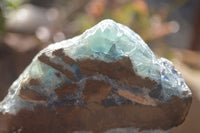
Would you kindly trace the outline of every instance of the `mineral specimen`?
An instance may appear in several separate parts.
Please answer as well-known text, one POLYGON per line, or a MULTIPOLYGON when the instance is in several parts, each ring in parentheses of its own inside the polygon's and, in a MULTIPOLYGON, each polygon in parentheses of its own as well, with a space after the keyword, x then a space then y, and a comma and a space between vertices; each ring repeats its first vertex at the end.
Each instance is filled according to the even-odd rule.
POLYGON ((192 99, 191 92, 185 83, 180 73, 175 70, 172 63, 166 59, 162 58, 156 58, 150 49, 138 35, 127 27, 115 22, 111 20, 104 20, 92 28, 86 31, 81 35, 74 38, 50 45, 46 48, 38 53, 32 62, 12 85, 9 90, 8 94, 0 104, 0 132, 7 133, 13 132, 34 133, 38 133, 91 132, 96 133, 103 132, 107 133, 116 132, 139 132, 144 133, 155 132, 167 132, 174 127, 182 123, 187 115, 192 99))

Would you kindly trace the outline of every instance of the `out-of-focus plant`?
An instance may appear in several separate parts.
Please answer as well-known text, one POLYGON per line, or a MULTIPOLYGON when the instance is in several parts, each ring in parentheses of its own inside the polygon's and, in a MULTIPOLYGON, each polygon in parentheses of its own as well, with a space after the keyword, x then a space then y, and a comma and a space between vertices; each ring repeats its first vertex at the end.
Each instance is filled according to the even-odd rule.
POLYGON ((110 0, 112 1, 106 0, 92 0, 86 5, 85 10, 86 8, 86 14, 84 13, 80 13, 80 14, 76 20, 80 26, 80 32, 82 32, 95 24, 103 19, 108 19, 106 18, 112 19, 120 23, 124 24, 128 26, 138 33, 146 40, 148 40, 149 35, 149 31, 151 27, 150 20, 149 22, 150 17, 148 8, 146 3, 142 0, 128 0, 124 1, 110 0))
MULTIPOLYGON (((59 19, 57 19, 54 25, 48 27, 51 32, 52 36, 54 36, 54 34, 61 33, 67 37, 72 37, 83 32, 87 29, 91 27, 100 21, 104 19, 112 19, 118 22, 128 26, 141 36, 145 41, 152 41, 177 31, 178 29, 178 23, 174 22, 167 22, 166 19, 169 13, 172 13, 172 8, 182 5, 189 0, 177 0, 168 2, 167 6, 158 9, 156 8, 149 8, 147 2, 144 0, 67 0, 69 1, 63 0, 46 0, 41 2, 42 3, 52 1, 51 7, 43 7, 41 8, 52 9, 49 11, 54 11, 58 12, 59 19), (170 6, 173 5, 173 7, 170 6)), ((22 3, 27 2, 27 0, 3 0, 5 5, 3 11, 5 17, 11 11, 15 10, 22 5, 22 3)), ((34 0, 36 1, 40 3, 41 0, 34 0)), ((3 23, 6 21, 0 21, 3 23)))
POLYGON ((6 17, 9 13, 11 11, 16 10, 19 6, 20 8, 20 6, 23 2, 23 0, 4 0, 0 1, 0 36, 2 36, 6 31, 6 17))
POLYGON ((6 9, 4 10, 11 11, 9 10, 14 10, 20 7, 20 5, 25 1, 23 0, 4 0, 5 6, 6 9))
MULTIPOLYGON (((147 2, 144 0, 122 0, 124 1, 116 0, 91 0, 86 4, 85 9, 86 12, 80 12, 79 15, 75 16, 74 15, 74 19, 76 26, 73 27, 78 27, 79 31, 75 33, 81 33, 103 19, 108 19, 106 18, 112 19, 129 27, 139 34, 146 41, 151 41, 160 38, 167 35, 178 31, 179 27, 178 23, 174 21, 168 22, 166 20, 169 13, 172 13, 171 9, 166 3, 166 8, 165 6, 161 8, 157 9, 152 9, 148 8, 147 2)), ((168 4, 172 5, 174 10, 175 9, 187 2, 189 0, 176 0, 174 6, 172 2, 168 2, 168 4)))
POLYGON ((0 5, 0 40, 3 33, 5 33, 5 28, 6 30, 5 25, 5 18, 3 14, 3 11, 0 5))

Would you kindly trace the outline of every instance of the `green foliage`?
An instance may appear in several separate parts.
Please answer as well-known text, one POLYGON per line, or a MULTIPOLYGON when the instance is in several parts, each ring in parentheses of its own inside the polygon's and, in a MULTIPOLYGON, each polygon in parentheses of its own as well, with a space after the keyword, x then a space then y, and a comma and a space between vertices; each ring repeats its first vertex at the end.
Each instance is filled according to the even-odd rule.
POLYGON ((3 12, 0 6, 0 36, 4 33, 5 33, 6 26, 5 25, 5 18, 3 14, 3 12))
POLYGON ((0 36, 2 36, 6 31, 6 17, 4 17, 8 14, 10 13, 8 12, 15 10, 20 7, 21 3, 22 5, 23 0, 3 0, 1 1, 0 2, 0 36))
POLYGON ((20 8, 20 6, 23 2, 23 0, 5 0, 5 5, 8 10, 9 10, 17 9, 19 6, 20 8))

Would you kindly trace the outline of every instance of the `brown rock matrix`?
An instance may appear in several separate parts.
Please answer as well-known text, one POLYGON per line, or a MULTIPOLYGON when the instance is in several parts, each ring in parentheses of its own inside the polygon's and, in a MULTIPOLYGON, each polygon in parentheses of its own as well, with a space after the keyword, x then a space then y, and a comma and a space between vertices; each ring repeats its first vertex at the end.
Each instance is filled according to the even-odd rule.
MULTIPOLYGON (((3 133, 10 133, 20 131, 23 133, 47 133, 81 131, 92 131, 97 133, 116 128, 135 127, 141 130, 158 129, 167 130, 182 123, 186 116, 191 103, 191 97, 182 100, 181 98, 175 97, 168 102, 164 103, 160 102, 155 97, 153 98, 148 95, 142 94, 142 88, 150 92, 153 87, 157 86, 157 83, 147 78, 143 79, 134 72, 129 58, 125 58, 111 63, 107 63, 99 60, 93 60, 89 59, 76 61, 62 54, 62 50, 55 51, 56 55, 60 55, 63 61, 77 64, 80 66, 80 70, 82 74, 88 77, 95 75, 99 75, 106 78, 102 80, 89 78, 85 80, 84 88, 82 89, 80 98, 83 102, 77 105, 73 103, 73 99, 70 101, 66 96, 77 92, 80 80, 74 79, 72 73, 70 77, 68 73, 64 72, 63 68, 51 62, 49 58, 43 54, 39 58, 40 61, 62 72, 72 80, 75 82, 71 83, 65 83, 54 90, 58 97, 57 102, 53 108, 44 104, 35 106, 33 110, 21 109, 14 115, 8 113, 0 115, 0 131, 3 133), (120 88, 122 84, 127 86, 120 88), (111 79, 112 82, 105 79, 111 79), (129 89, 125 90, 126 87, 134 90, 129 89), (117 85, 119 88, 115 88, 117 85), (71 101, 71 105, 69 105, 71 101)), ((29 102, 44 102, 48 102, 45 97, 33 90, 27 88, 20 90, 19 97, 29 102)), ((31 79, 28 81, 31 86, 41 84, 38 79, 31 79)), ((28 83, 24 82, 24 86, 28 83)))

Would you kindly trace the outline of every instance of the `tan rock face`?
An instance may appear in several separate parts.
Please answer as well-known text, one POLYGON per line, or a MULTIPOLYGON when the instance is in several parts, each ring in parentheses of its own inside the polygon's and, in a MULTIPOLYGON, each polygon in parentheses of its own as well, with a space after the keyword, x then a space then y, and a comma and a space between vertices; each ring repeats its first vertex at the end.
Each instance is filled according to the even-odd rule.
MULTIPOLYGON (((128 57, 111 63, 107 63, 99 60, 93 60, 89 59, 76 61, 62 54, 62 50, 54 51, 64 60, 62 61, 74 63, 79 65, 81 74, 86 77, 82 88, 80 88, 80 83, 82 79, 77 79, 74 75, 67 72, 61 67, 50 61, 49 57, 42 55, 39 58, 40 61, 62 72, 67 75, 70 79, 74 81, 73 83, 65 83, 61 86, 56 88, 55 92, 58 98, 54 101, 49 101, 50 97, 47 97, 43 94, 29 88, 31 86, 36 86, 42 84, 39 79, 31 79, 24 82, 18 96, 22 98, 22 99, 31 103, 38 103, 32 110, 28 109, 20 109, 15 115, 7 113, 0 115, 0 131, 3 133, 19 132, 26 133, 47 133, 81 131, 90 131, 98 133, 106 131, 110 129, 132 127, 139 128, 141 131, 144 130, 156 129, 167 130, 182 123, 187 115, 192 99, 191 97, 183 99, 176 97, 167 102, 162 102, 148 94, 151 93, 153 87, 158 86, 156 82, 149 79, 148 78, 144 79, 134 73, 132 65, 128 57), (80 93, 79 97, 73 98, 76 93, 80 93), (80 99, 78 104, 73 100, 80 99), (102 78, 94 78, 98 77, 102 78)), ((55 76, 59 76, 57 73, 55 76)))

